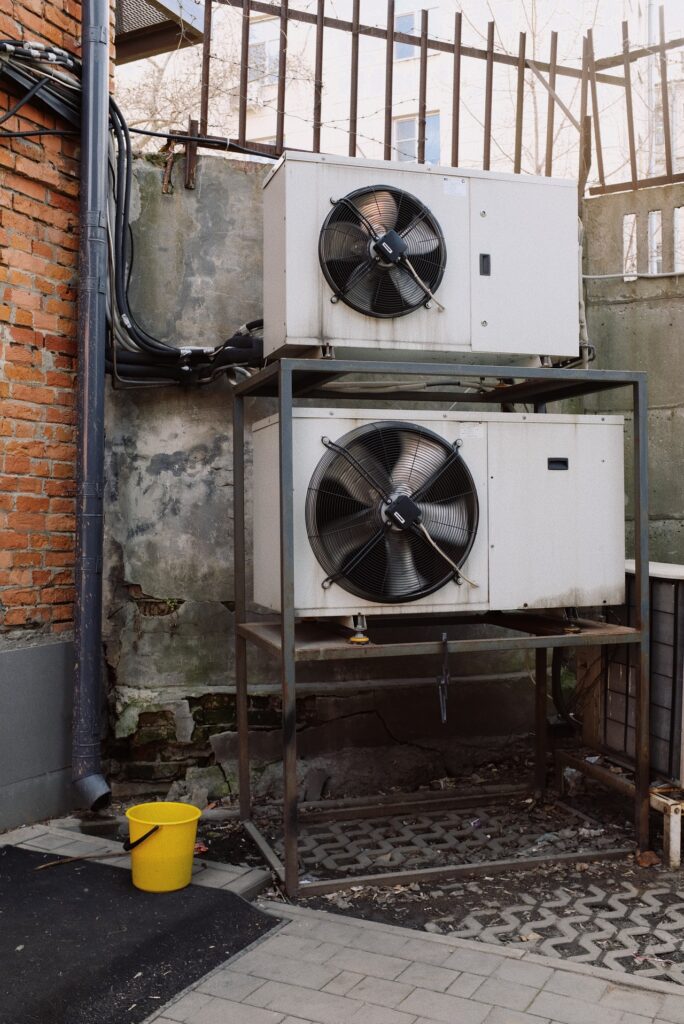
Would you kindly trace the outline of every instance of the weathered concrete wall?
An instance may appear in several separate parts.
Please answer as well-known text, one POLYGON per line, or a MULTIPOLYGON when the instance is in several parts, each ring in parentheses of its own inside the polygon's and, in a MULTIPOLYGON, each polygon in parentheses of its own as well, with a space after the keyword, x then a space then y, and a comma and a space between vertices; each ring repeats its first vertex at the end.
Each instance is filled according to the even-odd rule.
MULTIPOLYGON (((107 582, 105 632, 113 739, 111 751, 115 776, 130 787, 156 784, 162 789, 189 767, 213 760, 210 736, 225 733, 216 752, 232 785, 235 736, 233 627, 231 386, 220 382, 202 390, 109 390, 107 414, 107 582)), ((135 271, 131 292, 132 305, 148 328, 167 341, 213 344, 261 313, 261 184, 269 165, 200 156, 196 191, 184 190, 182 160, 176 168, 177 190, 170 197, 161 194, 161 166, 150 160, 135 161, 133 219, 135 271)), ((365 766, 350 783, 358 788, 370 779, 369 765, 396 781, 427 781, 469 760, 488 758, 494 737, 524 732, 531 727, 532 690, 527 663, 517 654, 508 658, 472 657, 451 666, 456 677, 448 727, 440 726, 436 691, 403 683, 400 694, 384 689, 341 695, 338 680, 367 678, 368 665, 330 664, 301 673, 300 747, 309 760, 339 746, 357 748, 357 755, 340 760, 340 772, 351 778, 350 761, 365 766), (396 738, 403 744, 400 753, 392 749, 396 738)), ((255 751, 265 763, 277 759, 280 712, 276 667, 263 655, 250 650, 251 722, 255 732, 255 751)), ((441 666, 408 659, 399 670, 403 680, 435 678, 441 666)), ((277 772, 259 772, 261 789, 277 789, 277 772)))
MULTIPOLYGON (((681 336, 684 325, 684 276, 630 281, 621 279, 587 280, 587 313, 590 339, 597 349, 596 368, 644 370, 648 373, 649 413, 650 531, 652 561, 684 562, 684 349, 681 336)), ((675 240, 674 226, 675 210, 684 206, 684 184, 677 184, 593 198, 584 201, 583 218, 585 229, 585 273, 591 275, 620 275, 623 267, 623 216, 635 213, 638 273, 648 273, 648 211, 662 211, 662 272, 673 272, 675 240)), ((628 414, 627 475, 631 481, 631 397, 627 388, 604 394, 592 407, 628 414)), ((680 262, 684 241, 679 237, 680 262)))

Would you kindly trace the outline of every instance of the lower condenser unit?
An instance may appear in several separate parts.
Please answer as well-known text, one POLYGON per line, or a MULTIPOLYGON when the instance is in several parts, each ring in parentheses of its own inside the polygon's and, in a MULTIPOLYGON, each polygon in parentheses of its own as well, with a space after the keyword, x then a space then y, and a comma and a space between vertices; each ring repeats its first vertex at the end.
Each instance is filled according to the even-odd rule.
MULTIPOLYGON (((385 614, 585 607, 619 603, 624 599, 625 573, 623 418, 618 416, 295 408, 293 412, 293 463, 295 614, 300 618, 385 614)), ((279 446, 278 417, 257 422, 253 430, 253 475, 254 601, 272 611, 280 611, 279 446)))

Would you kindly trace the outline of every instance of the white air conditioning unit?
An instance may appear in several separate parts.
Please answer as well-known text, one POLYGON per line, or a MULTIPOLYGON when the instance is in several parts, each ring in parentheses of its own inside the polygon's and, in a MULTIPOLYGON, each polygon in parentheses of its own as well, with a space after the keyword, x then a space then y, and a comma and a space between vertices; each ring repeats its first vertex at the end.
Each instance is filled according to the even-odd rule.
MULTIPOLYGON (((301 618, 406 612, 482 611, 617 604, 624 600, 625 568, 623 458, 623 418, 612 416, 295 408, 293 413, 295 614, 301 618)), ((255 424, 253 435, 254 600, 265 608, 280 611, 279 456, 278 418, 272 417, 255 424)))
POLYGON ((576 183, 563 180, 290 152, 282 158, 264 184, 264 346, 266 356, 325 345, 340 349, 431 352, 458 352, 577 356, 579 348, 579 263, 576 183))

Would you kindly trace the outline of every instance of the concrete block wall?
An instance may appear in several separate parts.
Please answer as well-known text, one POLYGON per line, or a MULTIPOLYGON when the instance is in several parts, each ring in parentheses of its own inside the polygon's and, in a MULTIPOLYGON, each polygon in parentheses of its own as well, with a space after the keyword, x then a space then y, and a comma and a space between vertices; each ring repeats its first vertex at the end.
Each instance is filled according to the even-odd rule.
MULTIPOLYGON (((684 206, 684 184, 680 183, 585 199, 582 214, 585 232, 585 275, 618 275, 586 279, 587 318, 590 339, 597 351, 596 368, 642 370, 648 372, 649 416, 649 485, 651 561, 684 563, 684 347, 681 342, 684 275, 626 280, 622 277, 624 250, 623 225, 625 216, 635 215, 637 270, 641 275, 649 272, 649 212, 661 211, 662 237, 657 253, 658 240, 651 234, 651 254, 660 260, 659 273, 669 274, 682 269, 684 218, 680 221, 679 212, 684 206)), ((592 401, 590 407, 627 415, 626 468, 629 494, 631 487, 631 397, 626 389, 607 393, 592 401)), ((628 507, 628 521, 633 522, 632 508, 628 507)))

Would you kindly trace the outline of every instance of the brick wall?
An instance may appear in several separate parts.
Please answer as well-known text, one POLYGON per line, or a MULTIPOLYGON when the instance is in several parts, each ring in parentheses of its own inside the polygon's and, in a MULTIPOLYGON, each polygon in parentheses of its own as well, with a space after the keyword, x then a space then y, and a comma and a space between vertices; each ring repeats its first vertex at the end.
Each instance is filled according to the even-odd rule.
MULTIPOLYGON (((76 284, 78 235, 78 139, 48 136, 36 140, 0 140, 0 493, 0 635, 22 631, 58 634, 71 629, 73 614, 73 557, 74 547, 76 284)), ((79 53, 80 5, 72 0, 14 0, 10 14, 0 13, 0 37, 39 39, 79 53)), ((69 127, 31 104, 2 126, 10 130, 69 127)), ((0 114, 17 101, 0 88, 0 114)))

